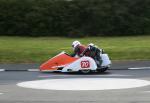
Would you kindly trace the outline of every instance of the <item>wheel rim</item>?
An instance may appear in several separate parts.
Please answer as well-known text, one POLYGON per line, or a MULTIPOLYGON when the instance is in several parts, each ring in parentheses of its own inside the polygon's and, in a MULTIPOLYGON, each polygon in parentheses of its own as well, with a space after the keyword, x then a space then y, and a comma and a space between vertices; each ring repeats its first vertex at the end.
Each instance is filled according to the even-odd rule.
POLYGON ((91 71, 88 69, 84 70, 81 70, 82 73, 89 73, 91 71))

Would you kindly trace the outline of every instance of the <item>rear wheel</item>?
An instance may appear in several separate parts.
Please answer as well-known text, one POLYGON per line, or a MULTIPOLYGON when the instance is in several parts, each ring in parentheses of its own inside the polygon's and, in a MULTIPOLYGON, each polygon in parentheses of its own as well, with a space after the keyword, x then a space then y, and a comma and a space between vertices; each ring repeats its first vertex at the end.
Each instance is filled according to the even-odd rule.
POLYGON ((81 73, 86 74, 90 73, 92 71, 90 69, 86 69, 84 70, 80 70, 81 73))
POLYGON ((109 67, 104 67, 106 68, 97 68, 97 72, 98 72, 102 73, 106 71, 109 67))

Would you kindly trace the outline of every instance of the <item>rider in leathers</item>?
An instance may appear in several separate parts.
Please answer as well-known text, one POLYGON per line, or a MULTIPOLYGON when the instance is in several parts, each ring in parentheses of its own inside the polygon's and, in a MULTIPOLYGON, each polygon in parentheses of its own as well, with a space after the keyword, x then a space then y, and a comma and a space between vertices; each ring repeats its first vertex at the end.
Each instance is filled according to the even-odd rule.
POLYGON ((80 56, 83 52, 84 50, 85 52, 86 47, 84 45, 80 45, 82 44, 78 41, 74 41, 72 44, 72 45, 74 52, 75 53, 71 54, 72 57, 76 57, 74 56, 80 57, 80 56))
POLYGON ((99 69, 102 63, 102 61, 100 55, 100 54, 104 52, 104 50, 102 49, 100 49, 92 43, 91 42, 88 46, 83 52, 80 56, 85 56, 83 55, 88 56, 94 59, 98 67, 99 69))

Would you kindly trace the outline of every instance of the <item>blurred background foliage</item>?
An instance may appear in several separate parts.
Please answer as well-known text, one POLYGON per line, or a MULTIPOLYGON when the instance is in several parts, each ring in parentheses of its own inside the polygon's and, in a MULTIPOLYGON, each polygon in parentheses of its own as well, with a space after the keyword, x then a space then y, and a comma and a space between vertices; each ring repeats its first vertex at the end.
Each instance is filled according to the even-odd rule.
POLYGON ((55 36, 76 37, 99 36, 116 36, 133 35, 131 36, 138 35, 150 35, 150 0, 0 0, 0 35, 13 36, 55 36))

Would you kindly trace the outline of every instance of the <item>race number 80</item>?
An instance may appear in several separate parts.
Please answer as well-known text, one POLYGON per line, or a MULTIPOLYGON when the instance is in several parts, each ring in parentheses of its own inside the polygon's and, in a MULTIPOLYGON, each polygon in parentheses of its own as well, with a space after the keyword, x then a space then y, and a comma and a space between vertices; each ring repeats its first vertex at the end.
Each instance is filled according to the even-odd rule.
POLYGON ((89 68, 90 66, 90 62, 88 61, 81 61, 81 68, 89 68))

